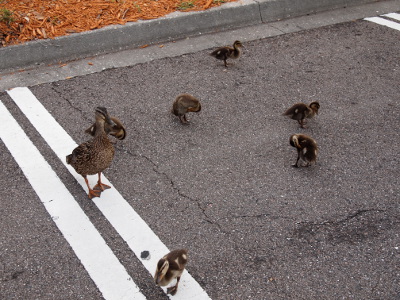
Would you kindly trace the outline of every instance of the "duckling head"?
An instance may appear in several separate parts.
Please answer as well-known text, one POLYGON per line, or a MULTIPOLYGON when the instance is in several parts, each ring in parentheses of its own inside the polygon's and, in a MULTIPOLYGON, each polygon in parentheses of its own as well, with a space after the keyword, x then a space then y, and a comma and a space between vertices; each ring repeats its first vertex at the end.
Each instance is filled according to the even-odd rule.
POLYGON ((309 106, 317 115, 318 113, 318 109, 319 111, 320 106, 319 102, 311 102, 309 106))
POLYGON ((201 105, 199 101, 198 104, 196 106, 190 107, 188 108, 188 112, 200 112, 201 110, 201 105))
POLYGON ((167 259, 165 258, 163 258, 159 260, 154 278, 155 279, 155 283, 158 285, 162 282, 165 276, 168 271, 169 267, 169 263, 167 259))
POLYGON ((243 47, 243 45, 241 41, 237 40, 236 40, 233 45, 235 46, 233 47, 243 47))
POLYGON ((294 134, 295 135, 291 135, 290 138, 290 144, 293 148, 294 147, 298 149, 301 148, 298 140, 298 135, 294 134))

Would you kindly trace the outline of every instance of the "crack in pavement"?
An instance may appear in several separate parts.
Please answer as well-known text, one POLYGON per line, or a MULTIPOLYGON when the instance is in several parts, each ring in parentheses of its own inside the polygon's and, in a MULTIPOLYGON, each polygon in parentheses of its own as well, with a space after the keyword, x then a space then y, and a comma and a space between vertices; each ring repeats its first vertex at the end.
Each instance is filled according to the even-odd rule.
POLYGON ((157 165, 152 159, 147 156, 143 154, 137 154, 133 153, 129 150, 123 149, 116 147, 119 150, 121 150, 130 155, 133 157, 138 157, 143 158, 152 165, 153 169, 154 172, 163 177, 168 181, 171 187, 179 196, 188 200, 194 203, 195 203, 202 213, 204 217, 204 220, 208 223, 217 226, 220 231, 226 234, 230 233, 228 232, 222 228, 221 224, 212 220, 210 216, 206 213, 206 209, 202 207, 200 201, 193 198, 187 195, 179 189, 173 180, 167 173, 163 172, 160 171, 157 165))
POLYGON ((68 98, 64 96, 67 93, 64 93, 58 90, 57 87, 59 86, 57 82, 53 82, 51 85, 51 89, 57 94, 58 94, 61 99, 66 101, 73 109, 77 111, 82 115, 84 119, 88 120, 88 118, 87 118, 82 110, 74 105, 68 98))
POLYGON ((272 219, 277 220, 275 219, 280 219, 293 220, 293 218, 285 216, 277 216, 266 213, 261 213, 263 214, 247 215, 236 215, 231 217, 236 219, 239 218, 257 218, 270 217, 272 219))

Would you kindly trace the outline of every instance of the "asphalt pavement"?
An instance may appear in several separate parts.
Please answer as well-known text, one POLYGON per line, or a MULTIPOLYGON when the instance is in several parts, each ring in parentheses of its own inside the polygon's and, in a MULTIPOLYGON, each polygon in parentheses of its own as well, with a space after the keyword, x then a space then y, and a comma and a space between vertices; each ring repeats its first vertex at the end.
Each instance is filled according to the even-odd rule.
MULTIPOLYGON (((116 52, 159 42, 164 42, 188 37, 217 32, 223 30, 238 28, 245 26, 260 24, 319 12, 371 3, 382 2, 375 0, 326 0, 314 1, 292 0, 243 0, 225 4, 207 10, 194 12, 175 12, 160 18, 135 22, 129 22, 123 25, 107 26, 101 29, 49 39, 32 41, 24 44, 0 48, 0 70, 20 68, 30 68, 53 63, 69 61, 111 52, 116 52)), ((386 2, 390 5, 399 1, 391 0, 386 2)))
MULTIPOLYGON (((399 131, 400 31, 360 19, 371 16, 371 12, 353 21, 301 30, 295 21, 282 23, 280 28, 296 28, 293 32, 272 34, 266 38, 244 39, 244 55, 225 68, 222 62, 209 57, 212 47, 159 57, 148 57, 140 63, 112 68, 92 73, 73 67, 78 73, 65 80, 53 80, 29 86, 32 92, 74 140, 79 143, 88 139, 83 131, 92 123, 95 106, 105 106, 127 126, 127 140, 116 142, 116 155, 112 165, 105 173, 115 187, 169 249, 189 248, 188 271, 212 299, 396 299, 400 297, 400 259, 399 154, 398 149, 399 131), (289 145, 289 136, 294 133, 305 133, 316 139, 320 150, 316 166, 293 169, 297 151, 289 145), (281 116, 286 108, 298 101, 320 101, 320 114, 308 123, 308 129, 299 128, 297 122, 281 116), (202 102, 202 112, 189 114, 190 125, 184 126, 169 112, 173 101, 179 93, 191 93, 202 102)), ((102 299, 101 294, 56 226, 5 145, 0 142, 3 173, 0 178, 2 226, 0 291, 4 299, 102 299)), ((166 299, 165 294, 153 282, 152 277, 119 234, 72 176, 7 93, 2 92, 0 98, 76 200, 147 299, 166 299)), ((178 42, 153 46, 150 51, 159 52, 182 45, 178 42)), ((233 42, 245 29, 217 34, 233 42)), ((183 42, 216 41, 214 34, 183 42)), ((71 66, 97 65, 94 57, 71 66)), ((49 73, 68 67, 46 68, 49 73)), ((114 201, 105 195, 98 200, 114 201)), ((249 27, 248 37, 257 28, 249 27)))

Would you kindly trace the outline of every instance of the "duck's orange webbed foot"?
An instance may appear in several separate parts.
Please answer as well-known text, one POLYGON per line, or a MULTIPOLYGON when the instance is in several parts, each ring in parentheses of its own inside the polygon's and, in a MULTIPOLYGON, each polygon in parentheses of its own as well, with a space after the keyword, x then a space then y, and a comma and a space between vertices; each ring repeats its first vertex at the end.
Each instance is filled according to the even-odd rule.
POLYGON ((91 189, 89 189, 89 191, 88 195, 89 199, 95 198, 96 197, 100 197, 101 192, 91 189))
POLYGON ((111 187, 111 186, 104 184, 100 182, 98 182, 93 188, 93 190, 102 192, 103 191, 106 189, 110 189, 111 187))

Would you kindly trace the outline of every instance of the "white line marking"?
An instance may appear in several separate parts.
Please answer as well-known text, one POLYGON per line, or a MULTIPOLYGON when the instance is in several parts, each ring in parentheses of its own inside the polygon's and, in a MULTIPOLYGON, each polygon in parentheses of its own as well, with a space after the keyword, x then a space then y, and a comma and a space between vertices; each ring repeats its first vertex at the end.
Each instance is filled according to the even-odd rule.
POLYGON ((0 103, 0 137, 18 164, 53 220, 76 254, 105 299, 110 300, 133 299, 138 300, 146 299, 141 293, 129 275, 103 239, 56 174, 27 136, 1 101, 0 103))
POLYGON ((376 23, 380 25, 383 25, 400 31, 400 24, 389 20, 378 17, 370 17, 363 20, 365 20, 376 23))
MULTIPOLYGON (((161 241, 144 221, 106 178, 102 174, 102 182, 113 187, 107 190, 102 193, 101 198, 96 198, 92 199, 99 209, 143 264, 153 277, 159 259, 169 252, 168 248, 161 241), (150 260, 140 260, 140 253, 145 250, 149 251, 151 256, 150 260)), ((77 145, 68 134, 38 100, 28 88, 22 87, 13 89, 7 92, 22 111, 68 169, 75 177, 82 187, 87 191, 86 185, 83 179, 71 166, 66 164, 65 158, 77 145)), ((198 300, 211 299, 207 294, 188 272, 185 270, 180 282, 178 293, 170 298, 185 300, 194 299, 198 300)), ((91 185, 96 183, 97 176, 87 176, 91 185)), ((167 288, 162 288, 165 292, 167 288)), ((188 264, 190 267, 190 259, 188 264)))
POLYGON ((400 14, 398 13, 390 13, 382 15, 382 16, 388 17, 392 19, 394 19, 400 21, 400 14))

